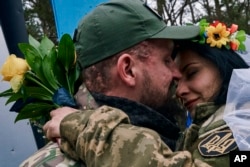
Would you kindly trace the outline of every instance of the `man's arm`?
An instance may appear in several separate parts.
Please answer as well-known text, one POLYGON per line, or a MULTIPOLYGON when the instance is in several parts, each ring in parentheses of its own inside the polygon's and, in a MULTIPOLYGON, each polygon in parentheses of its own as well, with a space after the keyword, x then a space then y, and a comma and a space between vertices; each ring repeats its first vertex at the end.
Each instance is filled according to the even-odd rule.
POLYGON ((172 152, 166 144, 162 142, 159 135, 154 131, 146 128, 134 126, 130 124, 127 115, 120 110, 106 106, 103 106, 94 111, 90 110, 74 113, 65 117, 61 123, 60 129, 61 137, 61 148, 66 154, 75 159, 84 161, 88 167, 95 166, 117 166, 121 167, 143 166, 153 167, 162 166, 176 167, 177 166, 210 166, 198 160, 193 161, 190 153, 186 151, 176 152, 172 152))

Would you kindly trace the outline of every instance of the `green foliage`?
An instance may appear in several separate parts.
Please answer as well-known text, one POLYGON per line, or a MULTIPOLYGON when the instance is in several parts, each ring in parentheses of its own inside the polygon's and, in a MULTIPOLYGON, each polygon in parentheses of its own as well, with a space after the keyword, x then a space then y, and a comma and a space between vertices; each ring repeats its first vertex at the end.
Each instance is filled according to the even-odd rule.
POLYGON ((58 46, 53 43, 49 38, 45 37, 39 42, 29 35, 29 43, 21 43, 18 45, 20 49, 24 55, 26 61, 31 68, 25 73, 23 82, 20 89, 15 93, 10 89, 0 93, 0 97, 8 97, 6 104, 17 101, 18 100, 22 100, 23 104, 24 104, 17 116, 14 122, 24 119, 40 120, 45 120, 49 119, 49 112, 60 105, 53 101, 53 97, 58 89, 63 88, 68 92, 71 97, 76 93, 74 89, 75 88, 75 84, 80 74, 79 68, 75 62, 76 57, 74 45, 72 40, 69 34, 64 34, 61 39, 58 46), (28 102, 28 98, 32 100, 32 102, 28 102))
POLYGON ((250 0, 238 1, 229 0, 225 0, 217 1, 219 0, 204 1, 200 1, 196 0, 192 1, 180 0, 173 0, 169 1, 161 0, 153 0, 152 2, 148 1, 149 5, 156 3, 156 5, 152 5, 152 7, 156 6, 156 9, 160 15, 164 18, 165 22, 169 25, 184 25, 188 22, 197 23, 202 19, 206 19, 210 23, 215 20, 218 20, 225 23, 229 25, 233 23, 238 25, 239 29, 243 29, 248 34, 250 34, 250 0))
POLYGON ((49 112, 47 111, 50 111, 56 107, 52 104, 45 103, 39 102, 35 102, 37 103, 30 103, 24 106, 20 113, 17 116, 15 120, 15 122, 19 121, 20 120, 29 118, 34 120, 35 119, 42 119, 46 118, 47 121, 49 118, 49 112))
POLYGON ((241 50, 245 51, 246 49, 246 45, 245 47, 244 41, 246 40, 246 36, 245 31, 241 30, 237 33, 236 38, 237 39, 238 39, 240 43, 239 48, 239 50, 241 50))
POLYGON ((45 35, 55 43, 57 43, 57 36, 56 29, 55 20, 50 0, 22 0, 24 11, 24 15, 27 29, 28 33, 32 35, 35 39, 39 39, 39 42, 45 35))

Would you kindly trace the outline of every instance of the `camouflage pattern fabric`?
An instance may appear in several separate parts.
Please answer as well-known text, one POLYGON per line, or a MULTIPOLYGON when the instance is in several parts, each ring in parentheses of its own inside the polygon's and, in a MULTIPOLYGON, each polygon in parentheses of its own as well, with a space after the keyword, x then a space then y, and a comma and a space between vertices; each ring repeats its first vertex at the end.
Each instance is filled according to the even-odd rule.
MULTIPOLYGON (((20 164, 20 167, 85 167, 84 163, 75 161, 72 159, 68 157, 63 153, 61 151, 57 143, 49 142, 49 143, 32 155, 25 160, 20 164)), ((82 84, 79 88, 79 89, 75 96, 76 101, 78 102, 79 108, 84 109, 93 109, 98 107, 98 106, 94 99, 84 85, 82 84)))
POLYGON ((75 161, 70 158, 69 158, 62 153, 59 148, 57 143, 49 142, 46 146, 39 150, 33 155, 26 160, 20 164, 20 167, 85 167, 85 165, 80 162, 75 161))
POLYGON ((238 149, 232 133, 228 126, 226 124, 223 119, 224 106, 216 106, 212 103, 206 103, 204 104, 200 104, 196 109, 196 115, 192 125, 185 132, 182 138, 180 138, 179 145, 177 150, 187 150, 191 152, 193 157, 209 164, 214 167, 220 167, 224 166, 225 167, 230 166, 229 156, 229 152, 238 149))
MULTIPOLYGON (((93 96, 97 103, 101 106, 101 105, 105 105, 122 110, 129 118, 131 124, 135 126, 144 127, 153 130, 159 134, 162 140, 170 149, 175 150, 176 146, 176 142, 178 139, 180 134, 180 130, 176 124, 167 116, 162 114, 155 110, 142 104, 125 98, 119 97, 106 96, 102 94, 98 93, 92 93, 93 96)), ((165 112, 166 112, 170 110, 165 110, 165 112)))
POLYGON ((118 109, 107 106, 98 107, 98 106, 83 84, 76 95, 76 99, 84 110, 68 115, 63 121, 60 130, 62 135, 60 149, 57 144, 50 142, 42 149, 37 152, 22 163, 19 167, 67 167, 72 167, 85 166, 84 164, 89 167, 93 166, 102 167, 161 167, 167 166, 170 167, 178 167, 182 166, 189 167, 206 167, 210 166, 198 159, 192 159, 192 155, 188 151, 174 152, 164 143, 156 132, 150 129, 131 125, 128 117, 125 113, 118 109))
POLYGON ((79 108, 84 110, 89 109, 95 109, 99 107, 97 103, 95 101, 93 97, 83 83, 79 88, 77 94, 76 92, 75 98, 79 106, 79 108))
POLYGON ((173 152, 169 148, 161 139, 159 135, 154 131, 150 129, 131 125, 128 116, 123 112, 121 110, 104 105, 95 110, 89 110, 82 112, 77 112, 69 115, 62 121, 60 130, 61 136, 61 149, 69 156, 75 159, 84 161, 88 167, 96 166, 99 167, 164 167, 162 166, 171 167, 177 167, 186 166, 184 167, 199 166, 203 167, 210 166, 197 159, 193 161, 191 154, 187 151, 173 152))

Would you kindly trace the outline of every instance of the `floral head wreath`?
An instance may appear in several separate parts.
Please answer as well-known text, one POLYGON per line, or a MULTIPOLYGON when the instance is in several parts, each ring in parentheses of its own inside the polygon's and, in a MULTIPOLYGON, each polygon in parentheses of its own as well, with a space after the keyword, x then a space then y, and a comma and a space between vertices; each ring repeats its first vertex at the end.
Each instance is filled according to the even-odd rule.
POLYGON ((234 24, 232 24, 230 28, 228 27, 223 23, 219 21, 214 21, 213 23, 209 23, 204 19, 203 19, 199 22, 200 30, 200 38, 194 41, 198 42, 197 41, 202 44, 208 44, 212 47, 216 47, 220 48, 224 46, 229 49, 231 49, 235 51, 244 51, 247 49, 246 48, 243 42, 246 40, 246 34, 244 30, 238 30, 238 25, 234 24))

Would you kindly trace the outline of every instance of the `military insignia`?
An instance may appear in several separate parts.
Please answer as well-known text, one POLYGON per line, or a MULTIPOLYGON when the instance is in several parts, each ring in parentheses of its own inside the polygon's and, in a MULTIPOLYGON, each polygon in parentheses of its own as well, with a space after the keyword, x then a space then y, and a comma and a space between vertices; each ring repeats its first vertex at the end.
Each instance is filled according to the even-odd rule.
POLYGON ((202 156, 218 156, 229 153, 231 151, 236 149, 237 147, 237 145, 233 136, 232 132, 229 130, 225 130, 223 131, 219 131, 214 133, 210 135, 199 143, 198 147, 199 151, 202 156))

